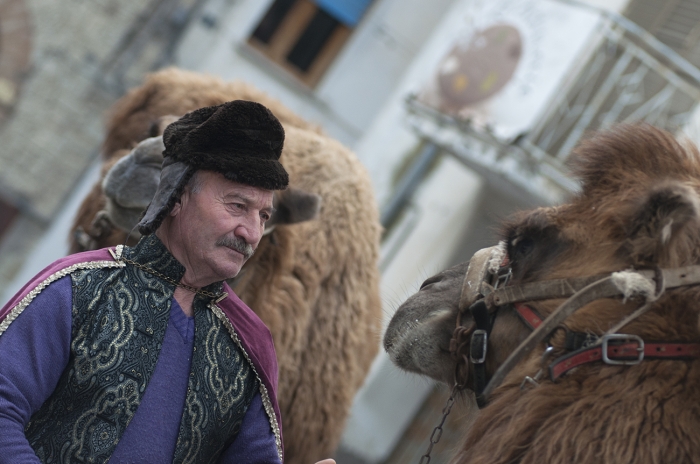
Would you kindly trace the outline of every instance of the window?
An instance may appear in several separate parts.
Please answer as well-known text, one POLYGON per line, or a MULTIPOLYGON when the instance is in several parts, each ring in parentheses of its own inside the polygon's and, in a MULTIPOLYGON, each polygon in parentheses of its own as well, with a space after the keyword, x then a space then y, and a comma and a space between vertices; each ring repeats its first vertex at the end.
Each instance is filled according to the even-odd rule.
POLYGON ((310 87, 315 86, 340 50, 370 4, 372 0, 275 0, 265 14, 254 30, 248 41, 250 45, 310 87))

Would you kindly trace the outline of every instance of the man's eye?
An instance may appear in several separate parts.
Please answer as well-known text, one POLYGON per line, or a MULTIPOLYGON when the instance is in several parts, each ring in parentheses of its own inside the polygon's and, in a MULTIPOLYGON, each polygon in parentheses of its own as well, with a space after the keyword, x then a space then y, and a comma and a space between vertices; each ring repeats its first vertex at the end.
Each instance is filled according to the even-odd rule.
POLYGON ((270 218, 270 215, 266 213, 262 213, 261 216, 261 220, 262 218, 263 222, 267 222, 270 218))

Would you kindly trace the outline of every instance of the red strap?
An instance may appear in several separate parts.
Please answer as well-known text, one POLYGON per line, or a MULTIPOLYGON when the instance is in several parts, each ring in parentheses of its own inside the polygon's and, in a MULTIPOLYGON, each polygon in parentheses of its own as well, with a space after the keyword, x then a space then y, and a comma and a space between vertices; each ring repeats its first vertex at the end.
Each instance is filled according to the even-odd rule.
POLYGON ((539 314, 532 308, 528 306, 521 303, 515 303, 514 306, 516 311, 526 324, 533 330, 537 328, 542 324, 543 320, 539 314))
MULTIPOLYGON (((700 357, 700 343, 644 343, 643 358, 660 359, 690 359, 700 357)), ((578 351, 555 360, 550 366, 550 378, 555 380, 568 371, 583 364, 599 361, 602 359, 602 345, 596 346, 578 351)), ((610 344, 607 348, 608 358, 612 360, 636 360, 640 358, 638 349, 639 345, 633 341, 617 345, 610 344)))

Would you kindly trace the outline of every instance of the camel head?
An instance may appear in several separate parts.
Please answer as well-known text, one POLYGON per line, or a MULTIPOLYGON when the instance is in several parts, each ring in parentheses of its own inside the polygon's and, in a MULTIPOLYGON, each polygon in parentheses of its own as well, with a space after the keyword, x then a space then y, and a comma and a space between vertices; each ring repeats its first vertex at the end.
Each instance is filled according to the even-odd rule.
MULTIPOLYGON (((503 225, 498 247, 482 251, 479 266, 484 266, 484 254, 490 257, 488 286, 482 286, 482 276, 466 263, 448 269, 426 280, 418 291, 398 308, 384 336, 384 346, 397 367, 450 384, 454 382, 458 356, 450 354, 450 345, 460 308, 462 326, 474 328, 474 316, 468 309, 479 297, 487 305, 492 324, 489 328, 485 373, 487 380, 534 330, 515 306, 524 308, 546 319, 567 299, 562 295, 503 304, 495 302, 493 285, 499 276, 509 275, 499 281, 506 287, 523 288, 530 284, 564 279, 569 281, 629 270, 658 270, 700 264, 700 154, 695 147, 681 144, 670 134, 646 125, 623 125, 595 135, 580 145, 572 156, 573 173, 581 180, 581 191, 567 204, 521 213, 503 225)), ((569 316, 533 350, 511 373, 519 383, 526 375, 533 376, 543 363, 542 356, 548 346, 550 360, 570 353, 571 334, 599 337, 644 304, 637 288, 622 296, 599 298, 582 306, 569 316)), ((696 286, 668 289, 650 306, 650 310, 624 326, 621 333, 635 335, 647 340, 700 341, 697 303, 700 292, 696 286)), ((468 374, 474 376, 473 366, 470 362, 468 374)), ((478 253, 471 261, 475 266, 478 253)))
POLYGON ((138 230, 134 228, 155 194, 160 179, 161 167, 163 160, 162 153, 165 149, 161 136, 149 138, 141 142, 127 155, 119 159, 106 174, 102 182, 102 186, 106 199, 106 208, 101 214, 116 227, 127 233, 131 232, 135 238, 139 237, 138 230))

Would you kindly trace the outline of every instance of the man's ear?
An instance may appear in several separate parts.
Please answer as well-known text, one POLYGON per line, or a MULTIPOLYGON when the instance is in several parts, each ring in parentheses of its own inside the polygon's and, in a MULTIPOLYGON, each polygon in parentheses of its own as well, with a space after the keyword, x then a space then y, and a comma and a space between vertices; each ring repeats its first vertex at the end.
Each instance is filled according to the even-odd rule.
POLYGON ((171 210, 170 213, 171 216, 176 216, 182 210, 183 204, 187 202, 191 194, 190 185, 186 184, 182 193, 171 210))
MULTIPOLYGON (((181 200, 178 200, 173 207, 170 212, 169 215, 174 217, 175 216, 181 211, 182 207, 182 205, 181 200)), ((185 193, 182 194, 185 195, 185 193)))

